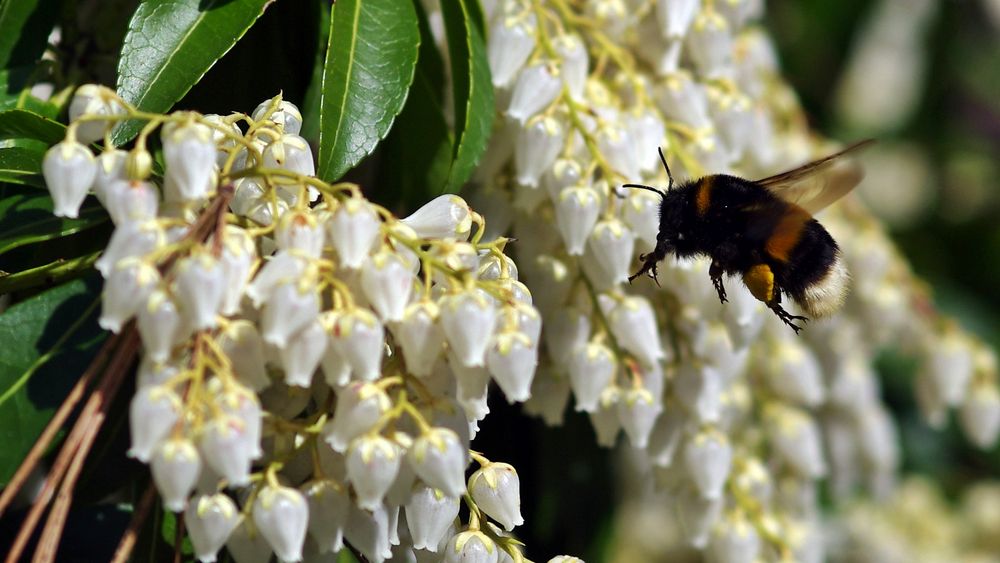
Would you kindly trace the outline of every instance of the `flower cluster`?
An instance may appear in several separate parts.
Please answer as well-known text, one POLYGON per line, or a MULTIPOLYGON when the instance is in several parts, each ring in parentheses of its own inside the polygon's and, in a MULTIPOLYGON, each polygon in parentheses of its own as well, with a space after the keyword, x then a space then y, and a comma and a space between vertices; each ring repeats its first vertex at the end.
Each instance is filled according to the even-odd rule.
POLYGON ((943 423, 948 407, 958 407, 965 432, 976 445, 990 447, 1000 431, 1000 398, 994 353, 935 313, 922 289, 876 224, 849 199, 820 218, 840 244, 853 278, 851 296, 840 316, 810 324, 800 337, 783 325, 735 280, 728 281, 729 302, 721 306, 710 281, 708 260, 665 260, 660 266, 659 285, 645 278, 626 284, 640 253, 653 250, 659 225, 659 197, 647 191, 619 189, 626 182, 668 186, 656 152, 661 146, 676 179, 725 172, 757 179, 834 151, 813 138, 792 91, 780 79, 773 49, 764 33, 747 23, 761 16, 762 3, 754 0, 659 0, 631 9, 623 1, 499 0, 485 4, 489 23, 488 52, 497 103, 494 139, 478 170, 470 200, 489 213, 496 234, 512 229, 523 279, 531 288, 544 321, 543 348, 527 409, 558 425, 571 395, 575 410, 589 414, 599 444, 613 447, 621 431, 641 459, 639 475, 651 475, 678 508, 685 541, 724 563, 774 555, 812 562, 824 558, 816 483, 826 477, 840 496, 863 486, 880 493, 892 490, 899 458, 894 424, 882 400, 872 363, 879 348, 895 342, 923 360, 916 391, 929 422, 943 423))
POLYGON ((116 226, 97 267, 105 281, 99 325, 115 333, 136 327, 144 347, 136 391, 130 406, 131 456, 148 464, 166 509, 182 513, 198 559, 211 562, 225 545, 236 562, 267 561, 273 551, 282 562, 339 550, 348 545, 374 563, 394 556, 425 561, 522 561, 521 546, 510 533, 522 523, 518 476, 514 468, 469 450, 479 422, 488 413, 487 390, 493 380, 511 402, 528 399, 538 356, 541 318, 501 238, 485 242, 485 221, 459 197, 444 194, 402 220, 365 198, 355 184, 328 184, 315 177, 312 151, 299 133, 302 119, 297 107, 276 96, 248 115, 152 114, 136 110, 105 87, 83 86, 75 93, 66 139, 48 150, 43 172, 58 215, 73 217, 91 189, 116 226), (146 121, 131 151, 114 148, 109 132, 125 119, 146 121), (162 161, 147 149, 158 129, 162 161), (103 138, 104 149, 96 158, 87 144, 103 138), (458 518, 463 499, 469 516, 458 518), (470 460, 479 466, 467 479, 470 460))

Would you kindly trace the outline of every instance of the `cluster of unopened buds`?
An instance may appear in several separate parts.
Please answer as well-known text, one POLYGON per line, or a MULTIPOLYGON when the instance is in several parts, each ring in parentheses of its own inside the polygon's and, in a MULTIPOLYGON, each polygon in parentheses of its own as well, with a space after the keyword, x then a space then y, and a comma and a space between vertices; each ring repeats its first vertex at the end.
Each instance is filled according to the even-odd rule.
POLYGON ((264 102, 250 115, 151 114, 134 109, 105 87, 82 86, 73 99, 66 139, 49 150, 42 167, 59 216, 74 217, 91 190, 115 223, 115 231, 96 266, 105 279, 100 325, 113 333, 129 329, 133 318, 144 349, 130 410, 131 456, 149 464, 165 508, 182 513, 197 558, 211 562, 224 545, 237 562, 267 561, 272 551, 283 561, 298 561, 305 555, 338 551, 348 545, 374 563, 395 556, 427 561, 524 561, 520 545, 510 533, 522 523, 518 476, 514 468, 470 450, 470 442, 488 411, 487 392, 492 380, 511 402, 528 399, 539 351, 540 316, 505 249, 506 238, 483 242, 485 221, 458 196, 442 195, 402 220, 365 198, 355 184, 329 184, 315 177, 312 150, 299 134, 302 119, 296 107, 278 97, 264 102), (112 128, 131 119, 146 122, 129 152, 112 145, 112 128), (162 163, 146 148, 158 128, 162 163), (89 145, 104 138, 104 148, 96 158, 89 145), (458 518, 464 500, 469 517, 458 518), (470 460, 479 466, 467 479, 470 460))

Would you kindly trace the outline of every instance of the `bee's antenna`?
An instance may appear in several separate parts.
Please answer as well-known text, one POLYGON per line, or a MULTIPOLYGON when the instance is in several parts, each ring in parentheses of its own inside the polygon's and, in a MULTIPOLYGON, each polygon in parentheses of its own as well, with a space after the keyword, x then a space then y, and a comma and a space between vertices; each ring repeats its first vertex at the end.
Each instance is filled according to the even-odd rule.
POLYGON ((656 193, 662 197, 660 198, 665 197, 665 193, 657 188, 645 185, 637 184, 623 184, 622 187, 625 188, 634 188, 647 190, 656 193))
POLYGON ((673 183, 674 183, 667 161, 663 152, 662 147, 658 147, 659 156, 665 170, 668 176, 669 183, 668 186, 668 191, 673 189, 673 183))

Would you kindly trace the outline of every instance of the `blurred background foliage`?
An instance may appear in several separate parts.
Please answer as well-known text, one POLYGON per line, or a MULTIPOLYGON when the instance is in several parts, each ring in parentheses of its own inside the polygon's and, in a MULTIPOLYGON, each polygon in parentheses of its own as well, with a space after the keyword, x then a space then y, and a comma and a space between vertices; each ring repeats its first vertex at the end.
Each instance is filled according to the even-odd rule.
MULTIPOLYGON (((866 158, 868 177, 859 192, 874 212, 880 216, 917 273, 927 281, 939 306, 996 347, 1000 342, 1000 197, 1000 0, 768 0, 764 25, 774 39, 786 79, 792 83, 817 132, 845 141, 874 136, 880 143, 866 158)), ((587 417, 567 412, 566 426, 552 430, 496 397, 475 445, 493 458, 511 462, 520 472, 526 525, 521 531, 530 554, 577 553, 591 562, 607 560, 614 545, 615 453, 596 447, 587 417)), ((249 111, 281 89, 285 98, 301 106, 307 123, 316 119, 314 94, 310 94, 324 33, 321 3, 287 0, 275 2, 237 45, 174 107, 209 112, 249 111)), ((926 473, 955 496, 965 482, 1000 474, 1000 452, 977 452, 950 426, 946 432, 931 431, 919 418, 911 389, 912 364, 887 350, 881 363, 885 396, 897 413, 905 455, 904 470, 926 473)), ((63 83, 98 82, 114 86, 117 55, 138 0, 39 0, 51 9, 40 12, 51 20, 27 23, 48 30, 55 20, 63 31, 52 73, 63 83)), ((127 520, 116 509, 99 507, 76 512, 69 529, 93 529, 94 534, 71 534, 64 540, 95 556, 111 549, 127 520)), ((378 152, 351 174, 365 180, 367 195, 386 206, 401 208, 407 195, 385 189, 376 176, 378 152)), ((41 244, 23 252, 7 252, 0 270, 15 271, 48 261, 61 250, 41 244)), ((77 244, 102 246, 110 229, 81 236, 77 244)), ((16 51, 6 67, 34 64, 33 54, 20 61, 16 51)), ((17 522, 5 522, 0 531, 0 546, 17 522)), ((94 475, 108 475, 109 468, 90 468, 94 475)))

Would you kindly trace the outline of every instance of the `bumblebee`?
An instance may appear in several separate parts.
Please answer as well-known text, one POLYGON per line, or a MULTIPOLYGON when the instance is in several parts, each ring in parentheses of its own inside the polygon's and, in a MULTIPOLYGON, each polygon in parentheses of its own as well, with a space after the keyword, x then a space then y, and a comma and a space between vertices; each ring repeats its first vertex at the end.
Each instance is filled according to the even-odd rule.
POLYGON ((849 277, 837 243, 813 215, 850 192, 862 178, 862 171, 851 159, 842 157, 869 145, 872 139, 855 143, 839 152, 777 175, 754 181, 720 173, 681 183, 676 188, 661 148, 659 154, 669 180, 667 191, 640 184, 624 184, 623 187, 650 190, 661 196, 659 233, 654 251, 639 256, 642 266, 628 281, 647 273, 656 281, 657 263, 671 253, 678 257, 707 256, 712 260, 709 275, 722 303, 727 302, 723 275, 739 276, 754 297, 762 302, 797 333, 803 328, 794 321, 808 321, 808 317, 793 315, 781 306, 783 295, 793 299, 808 316, 821 317, 834 313, 841 307, 846 295, 849 277))

